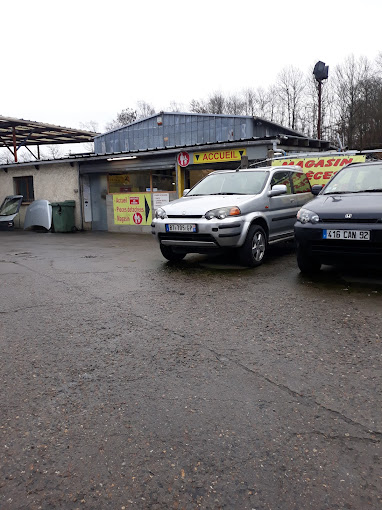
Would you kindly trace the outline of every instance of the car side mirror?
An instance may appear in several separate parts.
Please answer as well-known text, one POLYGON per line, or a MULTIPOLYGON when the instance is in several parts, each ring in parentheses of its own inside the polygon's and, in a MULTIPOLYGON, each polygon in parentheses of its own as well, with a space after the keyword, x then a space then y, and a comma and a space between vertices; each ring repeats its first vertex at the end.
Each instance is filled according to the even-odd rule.
POLYGON ((313 185, 311 189, 313 195, 318 195, 321 191, 323 189, 324 185, 320 184, 316 184, 318 185, 313 185))
POLYGON ((282 195, 287 193, 287 186, 283 184, 277 184, 279 185, 274 185, 270 191, 268 192, 268 196, 271 197, 282 195))
POLYGON ((187 195, 190 190, 191 189, 184 189, 183 193, 182 197, 183 195, 183 197, 187 195))

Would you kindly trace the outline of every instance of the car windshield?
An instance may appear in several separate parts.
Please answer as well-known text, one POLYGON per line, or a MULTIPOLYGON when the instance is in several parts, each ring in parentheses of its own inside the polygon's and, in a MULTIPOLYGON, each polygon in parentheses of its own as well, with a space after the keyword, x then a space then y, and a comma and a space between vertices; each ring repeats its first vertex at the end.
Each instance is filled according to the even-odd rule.
POLYGON ((265 171, 236 171, 238 172, 216 173, 210 174, 195 185, 187 195, 188 196, 213 195, 220 195, 235 194, 248 195, 259 194, 263 189, 269 173, 265 171))
POLYGON ((382 163, 380 164, 373 164, 358 166, 350 166, 345 168, 336 174, 335 176, 325 188, 323 194, 359 193, 366 192, 382 192, 382 163))
POLYGON ((19 208, 20 200, 20 197, 7 197, 4 201, 0 208, 0 216, 7 216, 18 213, 19 208))

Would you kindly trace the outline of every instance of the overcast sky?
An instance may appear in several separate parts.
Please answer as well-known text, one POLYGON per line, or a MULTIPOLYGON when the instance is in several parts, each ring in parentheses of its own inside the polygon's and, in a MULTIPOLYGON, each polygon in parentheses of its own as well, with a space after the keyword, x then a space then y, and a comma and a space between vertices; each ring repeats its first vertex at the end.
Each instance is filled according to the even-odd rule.
POLYGON ((135 106, 140 99, 150 103, 159 111, 168 109, 172 101, 185 104, 185 111, 192 99, 206 99, 212 92, 237 93, 248 87, 267 86, 275 82, 278 73, 285 67, 293 65, 305 73, 312 70, 314 63, 321 60, 330 66, 329 73, 352 54, 373 59, 382 51, 381 23, 382 17, 382 0, 282 0, 257 1, 253 0, 118 0, 67 0, 63 1, 19 0, 1 3, 2 70, 0 84, 0 114, 76 128, 90 120, 97 121, 101 131, 122 109, 135 106))

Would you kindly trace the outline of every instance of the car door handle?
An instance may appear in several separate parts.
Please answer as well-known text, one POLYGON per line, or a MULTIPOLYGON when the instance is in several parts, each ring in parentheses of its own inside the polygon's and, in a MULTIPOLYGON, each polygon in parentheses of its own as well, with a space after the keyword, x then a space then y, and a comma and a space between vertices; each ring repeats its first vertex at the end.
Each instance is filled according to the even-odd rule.
POLYGON ((292 203, 294 203, 295 199, 293 198, 291 198, 290 201, 292 203))

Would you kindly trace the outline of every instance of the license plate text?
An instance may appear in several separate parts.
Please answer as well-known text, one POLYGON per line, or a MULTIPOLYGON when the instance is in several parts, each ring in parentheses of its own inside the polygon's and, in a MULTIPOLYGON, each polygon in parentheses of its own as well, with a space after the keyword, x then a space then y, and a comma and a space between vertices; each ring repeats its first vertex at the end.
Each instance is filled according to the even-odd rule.
POLYGON ((323 239, 330 239, 353 240, 359 240, 370 241, 370 231, 350 230, 323 230, 323 239))
POLYGON ((196 232, 196 225, 194 224, 166 224, 165 229, 166 227, 166 232, 196 232))

